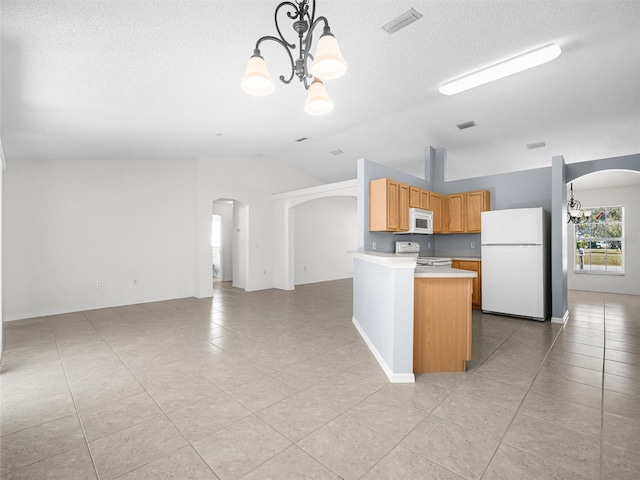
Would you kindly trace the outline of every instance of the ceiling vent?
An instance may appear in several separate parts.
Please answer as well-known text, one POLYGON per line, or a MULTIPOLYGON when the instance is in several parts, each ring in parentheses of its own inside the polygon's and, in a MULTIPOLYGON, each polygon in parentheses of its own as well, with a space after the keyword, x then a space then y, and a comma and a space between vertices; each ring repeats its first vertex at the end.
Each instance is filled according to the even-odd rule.
POLYGON ((541 142, 537 142, 529 144, 526 145, 526 148, 532 150, 530 149, 535 149, 545 147, 546 145, 545 141, 539 141, 541 142))
POLYGON ((337 149, 330 152, 330 153, 335 156, 340 155, 344 153, 345 152, 340 149, 337 149))
POLYGON ((398 31, 406 27, 412 23, 423 17, 423 15, 418 12, 413 8, 411 9, 381 27, 381 29, 390 34, 396 33, 398 31))
POLYGON ((293 141, 297 142, 302 142, 308 139, 308 137, 302 137, 293 141))
POLYGON ((462 123, 457 125, 457 127, 461 130, 470 128, 476 126, 476 125, 475 121, 470 121, 468 122, 462 123))

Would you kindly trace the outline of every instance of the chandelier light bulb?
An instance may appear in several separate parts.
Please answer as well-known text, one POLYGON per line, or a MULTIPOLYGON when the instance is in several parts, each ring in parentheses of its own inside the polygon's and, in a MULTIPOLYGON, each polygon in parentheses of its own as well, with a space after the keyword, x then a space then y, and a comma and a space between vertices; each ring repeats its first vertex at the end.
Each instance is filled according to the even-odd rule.
POLYGON ((324 80, 336 79, 344 75, 347 69, 347 65, 341 53, 337 40, 330 32, 329 28, 326 27, 323 34, 318 41, 316 52, 311 68, 311 72, 314 77, 324 80))
POLYGON ((315 77, 308 90, 308 94, 304 109, 306 113, 313 115, 322 115, 330 112, 333 108, 333 102, 329 97, 323 82, 315 77))
POLYGON ((252 95, 260 96, 267 95, 273 92, 275 88, 274 82, 272 81, 265 60, 258 52, 251 56, 248 62, 246 71, 241 80, 241 87, 243 91, 252 95))

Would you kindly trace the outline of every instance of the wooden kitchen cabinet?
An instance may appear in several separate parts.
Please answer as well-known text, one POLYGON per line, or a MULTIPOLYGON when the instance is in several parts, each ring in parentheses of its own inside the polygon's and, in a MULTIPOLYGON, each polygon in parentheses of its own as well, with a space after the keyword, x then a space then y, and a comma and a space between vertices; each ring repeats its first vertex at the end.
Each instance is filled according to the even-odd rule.
POLYGON ((420 204, 419 208, 426 210, 430 210, 430 193, 428 190, 424 190, 420 189, 420 204))
POLYGON ((412 208, 422 208, 420 204, 421 190, 420 188, 409 186, 409 207, 412 208))
POLYGON ((471 359, 472 330, 471 309, 471 278, 415 278, 414 283, 414 373, 449 372, 464 372, 466 368, 466 361, 471 359))
POLYGON ((369 200, 369 231, 385 231, 389 232, 400 231, 406 231, 409 227, 408 213, 410 197, 409 186, 390 179, 384 178, 370 181, 369 200))
POLYGON ((480 190, 446 195, 447 205, 448 233, 481 233, 481 212, 490 210, 490 192, 485 190, 480 190))
POLYGON ((429 192, 430 209, 433 213, 433 233, 445 233, 444 231, 443 210, 442 195, 435 192, 429 192))
POLYGON ((448 228, 448 233, 465 233, 465 193, 448 194, 448 221, 449 219, 448 228))
POLYGON ((472 279, 472 309, 481 310, 481 260, 452 260, 452 268, 457 268, 477 272, 477 277, 472 279))
POLYGON ((466 220, 465 231, 471 233, 481 233, 481 212, 490 210, 490 192, 485 190, 465 192, 465 218, 466 220))
POLYGON ((409 231, 409 216, 410 194, 410 186, 405 184, 399 183, 399 231, 409 231))

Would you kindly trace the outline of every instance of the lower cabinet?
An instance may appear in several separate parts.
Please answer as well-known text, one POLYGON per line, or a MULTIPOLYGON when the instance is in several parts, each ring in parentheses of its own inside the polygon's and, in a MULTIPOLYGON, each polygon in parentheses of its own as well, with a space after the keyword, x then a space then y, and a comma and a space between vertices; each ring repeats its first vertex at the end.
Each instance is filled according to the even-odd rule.
POLYGON ((414 338, 413 365, 414 373, 455 372, 465 372, 467 361, 471 359, 472 330, 471 317, 471 278, 415 278, 414 283, 414 338))
POLYGON ((472 304, 472 309, 481 310, 481 260, 452 260, 452 268, 455 268, 477 272, 477 277, 473 279, 472 304))

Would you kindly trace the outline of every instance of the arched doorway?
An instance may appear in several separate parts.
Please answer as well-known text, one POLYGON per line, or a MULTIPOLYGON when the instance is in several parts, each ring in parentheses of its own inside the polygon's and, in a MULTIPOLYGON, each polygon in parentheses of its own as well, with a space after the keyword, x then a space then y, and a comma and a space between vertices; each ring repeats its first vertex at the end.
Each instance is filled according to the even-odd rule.
POLYGON ((211 251, 212 267, 212 276, 219 281, 231 282, 234 287, 245 289, 247 280, 248 252, 248 207, 237 200, 229 198, 220 198, 212 202, 212 228, 215 222, 219 222, 218 245, 212 237, 211 251))
POLYGON ((572 183, 574 198, 581 203, 581 212, 586 212, 574 222, 567 223, 567 289, 609 293, 632 294, 640 294, 640 196, 640 171, 612 170, 593 172, 574 179, 567 184, 567 198, 571 197, 570 187, 572 183))
POLYGON ((347 252, 356 250, 357 240, 357 198, 352 196, 334 196, 314 199, 298 204, 290 209, 290 227, 293 232, 293 281, 294 285, 306 284, 351 277, 353 270, 353 259, 347 252))
POLYGON ((551 278, 552 300, 552 322, 559 323, 565 323, 568 313, 567 295, 568 289, 568 262, 566 216, 567 199, 566 186, 576 179, 590 173, 619 169, 636 172, 640 171, 640 154, 635 154, 624 156, 567 164, 562 156, 552 156, 551 181, 552 206, 551 213, 551 278))

